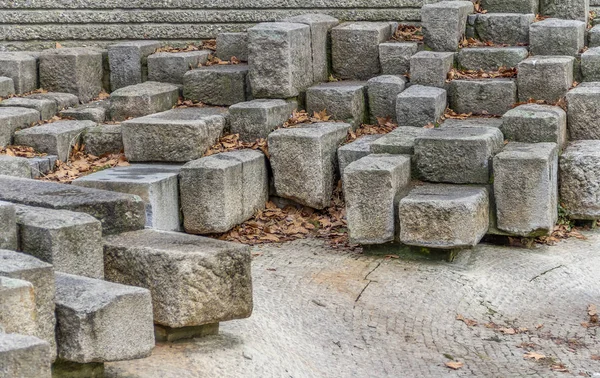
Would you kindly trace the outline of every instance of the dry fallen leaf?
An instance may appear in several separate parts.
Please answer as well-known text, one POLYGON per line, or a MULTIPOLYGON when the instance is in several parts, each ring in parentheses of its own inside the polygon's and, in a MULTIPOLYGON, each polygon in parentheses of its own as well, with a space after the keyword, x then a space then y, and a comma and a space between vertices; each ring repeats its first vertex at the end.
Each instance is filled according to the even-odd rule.
POLYGON ((535 361, 538 361, 542 359, 545 359, 546 357, 545 355, 535 352, 532 351, 525 354, 524 354, 523 358, 526 359, 535 359, 535 361))
POLYGON ((451 362, 446 362, 445 365, 449 368, 455 370, 457 370, 463 367, 465 363, 456 361, 449 361, 451 362))
POLYGON ((458 313, 455 319, 463 322, 468 326, 470 327, 475 326, 478 324, 477 321, 470 319, 465 318, 463 315, 459 314, 458 313))

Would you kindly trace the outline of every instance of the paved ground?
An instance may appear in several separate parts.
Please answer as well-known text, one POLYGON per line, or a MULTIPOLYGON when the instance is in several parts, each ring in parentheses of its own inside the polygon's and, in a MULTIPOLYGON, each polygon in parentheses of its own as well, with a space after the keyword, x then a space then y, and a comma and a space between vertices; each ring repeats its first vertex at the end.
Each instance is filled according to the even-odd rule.
POLYGON ((533 376, 540 377, 597 376, 600 371, 600 361, 594 360, 592 355, 600 355, 599 327, 585 327, 580 323, 588 321, 587 308, 590 303, 600 306, 600 232, 588 234, 588 240, 570 240, 557 246, 526 250, 484 245, 461 254, 454 263, 388 259, 332 250, 318 241, 306 240, 255 249, 254 269, 255 309, 251 318, 221 324, 221 335, 184 343, 159 344, 149 359, 107 364, 107 376, 112 378, 258 377, 510 377, 533 376), (524 359, 524 345, 547 357, 538 361, 524 359), (444 365, 451 357, 465 365, 454 372, 444 365), (470 326, 456 319, 458 314, 479 324, 470 326), (562 364, 570 372, 555 372, 550 366, 562 364))

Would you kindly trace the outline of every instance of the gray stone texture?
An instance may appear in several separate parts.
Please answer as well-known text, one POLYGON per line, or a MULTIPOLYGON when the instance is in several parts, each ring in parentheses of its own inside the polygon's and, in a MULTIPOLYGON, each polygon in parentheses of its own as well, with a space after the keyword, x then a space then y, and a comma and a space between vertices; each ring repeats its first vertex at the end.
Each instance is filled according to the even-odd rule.
POLYGON ((5 76, 11 78, 14 83, 14 87, 17 94, 23 94, 37 89, 38 75, 38 71, 36 59, 30 55, 20 52, 0 52, 0 76, 5 76))
POLYGON ((572 219, 595 220, 600 219, 600 167, 598 163, 600 156, 600 140, 584 140, 569 143, 560 157, 559 164, 560 190, 560 202, 570 218, 572 219))
POLYGON ((419 49, 419 46, 417 42, 385 42, 379 44, 379 58, 381 66, 381 73, 385 75, 407 75, 410 71, 410 60, 411 56, 417 53, 419 49))
POLYGON ((383 136, 379 134, 375 135, 365 135, 358 138, 352 142, 339 147, 337 151, 339 170, 342 175, 346 167, 351 163, 371 154, 371 144, 383 136))
POLYGON ((248 62, 248 32, 224 32, 217 34, 216 40, 216 55, 220 60, 229 61, 234 57, 243 62, 248 62))
POLYGON ((539 10, 539 0, 482 0, 481 3, 483 9, 491 13, 516 13, 537 14, 539 10))
POLYGON ((462 48, 457 55, 457 64, 461 69, 472 70, 495 71, 502 67, 509 68, 517 67, 519 63, 528 57, 529 53, 527 47, 475 47, 471 48, 462 48))
POLYGON ((534 55, 546 55, 575 56, 582 50, 585 44, 586 23, 581 21, 550 18, 531 24, 530 29, 530 52, 534 55))
POLYGON ((588 30, 588 35, 589 47, 600 47, 600 25, 597 25, 588 30))
POLYGON ((376 140, 376 141, 371 144, 371 152, 377 154, 389 154, 414 155, 414 147, 416 138, 426 134, 429 130, 421 127, 403 126, 399 126, 398 128, 376 140))
POLYGON ((496 128, 501 129, 502 125, 502 118, 490 118, 474 117, 470 117, 466 119, 446 119, 439 127, 482 127, 492 127, 496 128))
POLYGON ((93 121, 98 123, 102 123, 107 120, 108 110, 110 104, 110 100, 103 100, 97 101, 71 108, 66 109, 59 112, 60 116, 64 118, 70 118, 78 120, 88 120, 93 121))
POLYGON ((297 102, 288 102, 284 100, 272 99, 258 99, 253 101, 237 103, 229 108, 229 116, 230 132, 233 134, 239 134, 241 139, 245 141, 254 141, 261 138, 267 139, 268 134, 288 121, 291 116, 293 111, 297 106, 297 102))
POLYGON ((466 113, 495 115, 499 116, 510 110, 517 101, 517 86, 515 81, 511 79, 483 79, 479 80, 455 80, 451 81, 449 91, 449 107, 457 113, 466 113))
POLYGON ((125 284, 147 288, 151 291, 154 313, 154 323, 173 328, 196 326, 249 317, 253 309, 250 248, 244 245, 180 233, 144 230, 106 238, 104 244, 107 279, 125 284))
POLYGON ((358 128, 361 124, 367 121, 366 90, 366 83, 362 82, 348 81, 339 81, 319 84, 308 88, 306 92, 306 110, 311 114, 325 110, 332 120, 337 120, 351 124, 354 129, 358 128))
POLYGON ((2 175, 18 177, 25 178, 32 178, 32 170, 30 162, 27 158, 17 157, 5 155, 0 155, 0 174, 2 175))
POLYGON ((147 41, 132 41, 116 43, 108 46, 108 56, 110 68, 110 74, 111 92, 127 86, 141 83, 147 80, 148 70, 147 57, 155 52, 156 49, 160 47, 159 41, 147 41))
POLYGON ((396 102, 396 111, 397 121, 400 126, 408 126, 423 127, 430 123, 434 124, 439 122, 446 109, 447 101, 447 93, 444 89, 419 85, 413 85, 398 95, 396 102))
POLYGON ((593 47, 584 52, 581 56, 581 68, 584 81, 589 82, 596 82, 600 81, 600 47, 593 47))
POLYGON ((38 120, 49 120, 56 115, 58 109, 55 102, 51 100, 47 99, 35 99, 27 97, 13 97, 4 100, 0 102, 0 107, 21 107, 26 108, 33 109, 37 111, 39 116, 38 120))
POLYGON ((421 19, 425 44, 434 51, 457 51, 465 33, 467 22, 467 16, 474 12, 474 4, 470 1, 440 1, 432 4, 425 4, 421 9, 421 19))
POLYGON ((251 92, 248 81, 248 66, 244 64, 238 65, 215 65, 203 67, 188 71, 183 78, 183 94, 186 99, 197 101, 210 105, 223 106, 228 106, 245 101, 251 98, 251 92))
POLYGON ((531 98, 537 100, 544 100, 551 103, 556 102, 562 98, 572 86, 573 82, 573 72, 574 58, 565 56, 535 56, 522 61, 518 66, 518 73, 517 80, 519 101, 526 101, 531 98))
POLYGON ((37 313, 35 299, 35 294, 33 286, 30 282, 24 280, 0 276, 0 303, 2 303, 2 307, 0 307, 0 328, 3 333, 16 333, 34 336, 38 335, 37 313))
POLYGON ((48 92, 44 93, 37 93, 27 96, 28 99, 45 99, 50 100, 55 102, 56 104, 57 111, 60 111, 70 107, 76 106, 79 104, 79 100, 77 96, 73 94, 68 93, 56 92, 48 92))
POLYGON ((26 159, 29 163, 31 170, 31 178, 38 178, 49 173, 54 171, 56 167, 56 163, 59 158, 55 155, 44 155, 46 156, 32 157, 26 159))
POLYGON ((181 85, 183 81, 184 74, 189 70, 194 69, 207 62, 210 54, 209 50, 202 50, 198 51, 178 52, 175 53, 167 52, 155 53, 147 57, 148 73, 148 80, 152 81, 176 84, 181 85))
POLYGON ((50 348, 47 342, 35 337, 16 334, 8 334, 0 333, 0 374, 5 377, 24 378, 32 377, 41 378, 52 378, 51 367, 50 348))
POLYGON ((15 250, 17 249, 17 244, 18 240, 17 236, 16 217, 15 208, 14 204, 7 202, 0 201, 0 249, 15 250))
POLYGON ((371 123, 377 124, 379 118, 388 118, 397 123, 396 106, 396 101, 399 94, 405 89, 407 81, 405 77, 392 75, 383 75, 370 79, 367 83, 367 94, 370 118, 371 123))
POLYGON ((410 77, 411 83, 425 86, 429 86, 442 88, 446 88, 446 82, 448 73, 452 68, 454 64, 454 53, 450 52, 441 52, 421 51, 411 57, 410 70, 410 77))
POLYGON ((487 14, 479 14, 475 22, 475 28, 477 35, 482 41, 508 45, 529 44, 529 32, 530 26, 535 20, 535 13, 520 14, 518 13, 489 13, 487 14))
POLYGON ((511 142, 498 154, 494 158, 494 194, 497 211, 497 227, 501 230, 518 236, 530 236, 549 235, 553 230, 558 217, 557 209, 558 205, 558 151, 556 143, 538 143, 532 144, 515 142, 511 142))
POLYGON ((529 143, 555 142, 561 150, 567 140, 567 114, 562 108, 555 106, 532 104, 525 104, 517 107, 505 113, 502 119, 502 124, 501 129, 505 138, 510 141, 529 143))
POLYGON ((588 21, 590 6, 590 0, 540 0, 540 14, 547 16, 563 19, 578 20, 587 23, 588 21))
POLYGON ((578 86, 567 93, 567 100, 568 108, 567 112, 568 122, 569 136, 571 140, 579 140, 600 139, 600 83, 590 83, 596 85, 584 86, 578 86))
POLYGON ((12 78, 8 77, 0 76, 0 98, 4 98, 15 94, 15 88, 14 83, 12 78))
POLYGON ((113 121, 122 121, 129 118, 142 117, 147 115, 164 111, 171 109, 177 103, 179 95, 179 89, 176 85, 151 81, 148 81, 143 83, 130 86, 119 89, 113 92, 110 97, 110 116, 113 121))
POLYGON ((19 107, 0 107, 0 148, 13 143, 12 142, 13 135, 16 130, 29 127, 40 120, 40 113, 34 109, 19 107))
POLYGON ((113 154, 121 152, 124 149, 123 145, 121 125, 117 124, 102 124, 93 127, 89 127, 83 137, 83 143, 85 147, 85 152, 96 156, 100 156, 106 154, 113 154))

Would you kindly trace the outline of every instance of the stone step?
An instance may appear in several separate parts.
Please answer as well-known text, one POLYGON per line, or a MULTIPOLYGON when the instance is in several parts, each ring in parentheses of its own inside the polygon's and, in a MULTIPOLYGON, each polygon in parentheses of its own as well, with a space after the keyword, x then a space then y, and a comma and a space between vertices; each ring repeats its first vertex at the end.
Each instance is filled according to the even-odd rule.
POLYGON ((216 106, 229 106, 252 99, 252 92, 248 78, 248 65, 242 64, 234 65, 215 65, 196 68, 185 73, 182 80, 183 86, 183 94, 186 99, 216 106))
POLYGON ((339 169, 342 175, 347 166, 353 162, 371 154, 371 145, 378 139, 382 137, 382 135, 366 135, 358 138, 354 141, 338 148, 337 153, 339 169))
POLYGON ((442 88, 443 89, 447 87, 446 82, 449 71, 453 68, 455 53, 451 52, 443 52, 421 51, 411 57, 410 70, 410 79, 412 84, 442 88))
POLYGON ((5 155, 0 155, 0 175, 24 178, 32 178, 32 166, 28 158, 17 157, 5 155))
POLYGON ((33 286, 30 282, 18 279, 9 278, 0 276, 0 301, 3 305, 0 309, 0 329, 1 333, 18 333, 26 335, 38 335, 37 311, 33 286))
POLYGON ((78 106, 65 109, 59 112, 59 116, 66 118, 72 118, 78 120, 88 120, 93 121, 97 123, 104 123, 107 119, 107 114, 110 104, 110 100, 100 100, 78 106))
POLYGON ((573 67, 575 58, 566 56, 533 56, 519 63, 517 80, 519 101, 528 101, 529 99, 542 100, 552 103, 556 102, 566 95, 568 90, 572 87, 574 79, 573 76, 573 67))
POLYGON ((15 205, 8 202, 0 201, 0 249, 17 250, 17 245, 18 239, 17 235, 16 214, 15 205))
POLYGON ((49 100, 54 101, 56 105, 57 111, 61 111, 67 108, 79 105, 79 100, 77 96, 73 94, 69 93, 55 92, 47 92, 43 93, 39 93, 31 94, 25 98, 32 99, 45 99, 49 100))
POLYGON ((530 26, 530 52, 534 55, 541 55, 576 56, 584 47, 585 43, 586 23, 581 21, 550 18, 534 23, 530 26))
POLYGON ((13 79, 9 77, 1 76, 0 77, 0 98, 3 98, 8 97, 15 94, 15 87, 13 79))
POLYGON ((290 102, 282 100, 258 99, 253 101, 237 103, 229 108, 229 114, 230 132, 233 134, 239 134, 240 138, 245 141, 251 142, 261 138, 266 139, 268 134, 288 121, 291 116, 293 111, 297 108, 297 104, 294 100, 290 102))
POLYGON ((7 377, 22 377, 51 378, 51 361, 48 343, 36 337, 17 334, 10 334, 0 333, 0 371, 7 377))
POLYGON ((447 104, 447 93, 444 89, 419 85, 411 85, 409 88, 399 94, 396 100, 396 115, 399 126, 408 126, 423 127, 430 123, 436 124, 440 121, 445 111, 447 104))
POLYGON ((366 82, 344 81, 319 84, 311 87, 306 90, 306 109, 309 114, 324 111, 333 119, 342 121, 351 124, 354 129, 358 128, 361 124, 367 121, 366 86, 366 82))
POLYGON ((539 11, 539 0, 482 0, 481 3, 482 8, 488 12, 493 13, 512 13, 537 14, 539 11))
POLYGON ((555 106, 532 104, 524 104, 516 107, 503 115, 501 129, 505 138, 510 141, 529 143, 553 142, 558 144, 561 150, 567 141, 567 114, 562 108, 555 106))
POLYGON ((119 124, 100 124, 88 128, 83 136, 83 143, 85 147, 85 152, 96 156, 100 156, 106 154, 116 154, 124 151, 124 148, 122 134, 122 126, 119 124))
POLYGON ((448 93, 449 107, 457 113, 465 114, 470 113, 477 115, 495 115, 500 116, 512 109, 517 100, 517 85, 515 80, 509 79, 484 79, 480 80, 451 80, 448 93))
POLYGON ((596 82, 600 81, 600 47, 594 47, 590 48, 581 55, 581 68, 583 80, 587 82, 596 82))
POLYGON ((568 105, 567 115, 568 119, 569 136, 571 140, 591 140, 600 139, 600 83, 597 82, 593 83, 585 83, 589 85, 581 85, 569 91, 566 97, 568 105))
POLYGON ((229 61, 234 57, 243 62, 248 62, 248 32, 223 32, 216 35, 216 57, 224 61, 229 61))
POLYGON ((111 91, 115 91, 118 89, 132 85, 139 84, 147 80, 148 76, 148 65, 147 60, 148 56, 154 53, 156 49, 160 47, 160 42, 143 40, 145 41, 135 41, 121 42, 107 47, 110 67, 110 73, 111 91))
MULTIPOLYGON (((474 22, 474 27, 476 35, 479 39, 485 42, 490 42, 494 44, 519 45, 529 44, 529 32, 530 26, 534 21, 536 16, 534 12, 524 14, 511 10, 507 13, 494 13, 478 14, 474 22)), ((501 0, 498 1, 507 4, 511 4, 501 0)))
POLYGON ((503 67, 509 68, 513 68, 528 57, 529 53, 527 47, 475 47, 471 48, 463 48, 459 50, 457 57, 457 64, 461 69, 470 70, 495 71, 503 67))
POLYGON ((55 101, 48 99, 37 99, 28 97, 14 97, 3 100, 0 103, 0 107, 14 107, 27 108, 35 110, 38 112, 38 116, 39 118, 35 121, 44 120, 49 120, 55 116, 58 110, 57 106, 55 101))
POLYGON ((410 155, 414 155, 414 146, 417 138, 426 134, 429 130, 421 127, 403 126, 399 126, 398 128, 376 140, 376 141, 371 144, 371 152, 375 154, 389 154, 410 155))
POLYGON ((420 50, 420 45, 416 42, 385 42, 379 44, 379 58, 381 66, 381 73, 385 75, 407 75, 410 71, 410 58, 420 50))
POLYGON ((179 94, 179 89, 176 85, 167 83, 161 83, 153 81, 149 81, 142 83, 121 88, 113 92, 110 97, 110 118, 114 121, 122 121, 129 118, 142 117, 151 114, 165 111, 171 109, 177 102, 179 94))

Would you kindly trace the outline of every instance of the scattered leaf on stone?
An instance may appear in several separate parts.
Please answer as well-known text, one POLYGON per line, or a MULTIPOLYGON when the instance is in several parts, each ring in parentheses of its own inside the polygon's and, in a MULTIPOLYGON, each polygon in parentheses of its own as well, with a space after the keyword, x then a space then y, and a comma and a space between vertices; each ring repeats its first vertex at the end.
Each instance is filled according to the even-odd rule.
POLYGON ((481 0, 476 0, 474 3, 474 9, 476 13, 484 14, 487 13, 487 10, 484 10, 481 5, 481 0))
POLYGON ((240 140, 239 134, 229 134, 220 138, 216 144, 212 146, 205 152, 204 156, 208 156, 223 152, 226 152, 243 149, 253 149, 262 151, 268 159, 270 156, 268 152, 267 141, 264 139, 259 139, 254 142, 244 142, 240 140))
POLYGON ((568 373, 569 371, 564 364, 560 363, 556 364, 551 365, 551 370, 557 372, 568 373))
POLYGON ((470 327, 476 326, 478 325, 477 321, 470 319, 466 318, 462 315, 461 314, 457 314, 455 319, 461 321, 470 327))
POLYGON ((495 71, 471 70, 458 70, 453 68, 448 72, 447 81, 456 80, 458 79, 463 80, 476 80, 480 79, 503 78, 515 78, 517 75, 517 68, 510 68, 502 67, 495 71))
POLYGON ((31 147, 25 146, 21 146, 9 145, 4 147, 0 147, 0 155, 5 155, 17 157, 21 157, 28 158, 46 156, 46 153, 41 153, 36 151, 31 147))
POLYGON ((399 25, 392 38, 399 41, 410 41, 419 42, 423 41, 422 26, 400 24, 402 25, 399 25))
POLYGON ((591 359, 595 361, 600 361, 600 355, 591 355, 591 359))
POLYGON ((104 100, 109 98, 110 96, 110 94, 104 90, 103 89, 95 99, 96 100, 104 100))
POLYGON ((537 13, 534 21, 535 22, 539 22, 545 20, 549 18, 549 16, 545 16, 538 14, 537 13))
POLYGON ((203 107, 207 106, 203 103, 201 102, 195 102, 191 100, 185 100, 181 98, 179 98, 176 106, 174 107, 176 108, 180 108, 199 107, 203 107))
POLYGON ((455 361, 445 362, 446 367, 447 367, 453 370, 457 370, 463 367, 465 363, 461 362, 455 361))
POLYGON ((591 303, 588 307, 588 312, 589 318, 590 323, 594 323, 595 325, 599 321, 597 309, 596 305, 592 304, 591 303))
POLYGON ((545 355, 535 352, 532 351, 525 354, 524 354, 523 358, 526 359, 533 359, 536 361, 538 361, 542 359, 545 359, 546 357, 545 355))
POLYGON ((236 65, 240 63, 239 59, 235 58, 237 57, 232 57, 232 59, 228 61, 219 59, 219 58, 211 54, 208 59, 206 63, 197 65, 200 67, 203 66, 224 65, 236 65))
POLYGON ((377 117, 378 124, 374 125, 370 125, 364 124, 362 125, 354 131, 350 130, 347 138, 344 144, 350 143, 360 137, 366 135, 371 135, 386 134, 392 131, 398 127, 390 118, 377 117))
POLYGON ((498 331, 504 334, 509 335, 513 335, 517 333, 517 331, 513 328, 499 328, 498 331))

